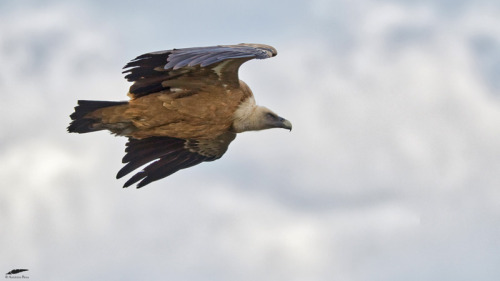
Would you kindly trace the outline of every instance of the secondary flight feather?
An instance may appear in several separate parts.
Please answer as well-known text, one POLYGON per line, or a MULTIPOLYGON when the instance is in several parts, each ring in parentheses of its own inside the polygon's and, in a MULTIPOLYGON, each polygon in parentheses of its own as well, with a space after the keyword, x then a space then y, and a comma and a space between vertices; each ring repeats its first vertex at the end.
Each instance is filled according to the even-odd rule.
POLYGON ((292 129, 291 123, 265 107, 256 104, 252 91, 238 76, 239 67, 245 62, 252 59, 266 59, 277 55, 276 48, 263 44, 240 44, 176 49, 144 54, 129 62, 124 68, 125 79, 133 83, 129 90, 130 101, 101 101, 79 100, 74 113, 70 115, 72 121, 68 128, 68 132, 83 133, 106 130, 129 139, 122 162, 126 164, 117 174, 118 179, 145 165, 143 169, 132 176, 123 186, 127 187, 134 184, 139 188, 184 169, 206 161, 211 161, 221 158, 238 133, 247 131, 279 128, 292 129))

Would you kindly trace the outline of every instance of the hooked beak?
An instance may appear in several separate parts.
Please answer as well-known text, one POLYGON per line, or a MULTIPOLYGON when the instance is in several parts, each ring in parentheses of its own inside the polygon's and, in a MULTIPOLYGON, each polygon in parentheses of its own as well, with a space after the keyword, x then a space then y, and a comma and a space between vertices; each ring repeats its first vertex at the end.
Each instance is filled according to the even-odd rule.
POLYGON ((290 131, 292 130, 292 126, 291 122, 285 119, 280 117, 280 122, 281 122, 279 127, 281 128, 288 129, 290 131))

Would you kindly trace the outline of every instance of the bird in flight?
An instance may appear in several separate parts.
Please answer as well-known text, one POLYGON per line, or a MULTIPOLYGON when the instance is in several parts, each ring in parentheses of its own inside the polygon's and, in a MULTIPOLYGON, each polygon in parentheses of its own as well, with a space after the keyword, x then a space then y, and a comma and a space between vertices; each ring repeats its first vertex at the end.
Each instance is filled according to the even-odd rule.
POLYGON ((72 120, 67 130, 73 133, 85 133, 103 130, 108 130, 115 135, 129 137, 122 162, 126 165, 118 172, 116 177, 121 178, 142 166, 147 165, 125 182, 124 187, 128 187, 136 183, 138 188, 168 176, 182 169, 191 167, 205 161, 211 161, 221 158, 238 133, 273 128, 293 129, 291 123, 265 107, 257 105, 252 92, 245 82, 240 80, 238 74, 239 67, 245 62, 252 59, 266 59, 277 55, 276 48, 262 44, 240 44, 176 49, 142 54, 124 66, 125 79, 132 83, 128 94, 130 101, 105 101, 79 100, 74 112, 70 116, 72 120))

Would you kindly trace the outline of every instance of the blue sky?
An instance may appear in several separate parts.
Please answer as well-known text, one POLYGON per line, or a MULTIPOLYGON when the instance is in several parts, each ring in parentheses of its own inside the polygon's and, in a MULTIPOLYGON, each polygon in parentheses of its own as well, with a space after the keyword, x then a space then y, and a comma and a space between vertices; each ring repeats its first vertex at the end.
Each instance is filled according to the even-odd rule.
POLYGON ((500 216, 500 6, 497 1, 314 1, 3 1, 0 5, 0 89, 2 96, 0 147, 0 271, 28 267, 30 279, 39 280, 266 280, 499 280, 500 216), (131 59, 145 52, 174 48, 239 43, 243 42, 266 43, 278 48, 278 56, 269 60, 248 62, 241 68, 240 76, 252 89, 258 102, 292 121, 294 131, 272 130, 240 134, 221 160, 196 166, 138 190, 121 188, 125 180, 116 180, 126 140, 103 132, 84 135, 67 134, 65 130, 77 99, 125 100, 128 86, 120 70, 131 59))

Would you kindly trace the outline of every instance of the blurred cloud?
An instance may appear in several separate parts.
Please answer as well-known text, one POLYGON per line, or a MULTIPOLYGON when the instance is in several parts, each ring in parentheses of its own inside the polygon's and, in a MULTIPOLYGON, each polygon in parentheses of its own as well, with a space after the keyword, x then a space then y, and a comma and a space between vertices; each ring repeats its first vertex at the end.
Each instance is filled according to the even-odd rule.
POLYGON ((61 280, 130 280, 145 279, 194 280, 498 280, 500 222, 500 107, 498 82, 500 55, 500 6, 494 1, 317 1, 285 2, 199 1, 171 2, 146 1, 139 3, 107 1, 44 2, 8 1, 0 4, 0 87, 2 99, 0 146, 0 239, 0 266, 5 271, 24 266, 30 269, 30 278, 61 280), (239 74, 252 87, 258 103, 268 106, 294 123, 293 132, 273 131, 240 134, 223 159, 179 172, 142 190, 120 189, 122 182, 113 178, 120 167, 125 140, 100 133, 77 136, 64 132, 77 99, 123 100, 128 86, 119 71, 128 60, 143 52, 172 48, 241 42, 269 43, 278 48, 279 56, 270 60, 248 62, 239 74))

